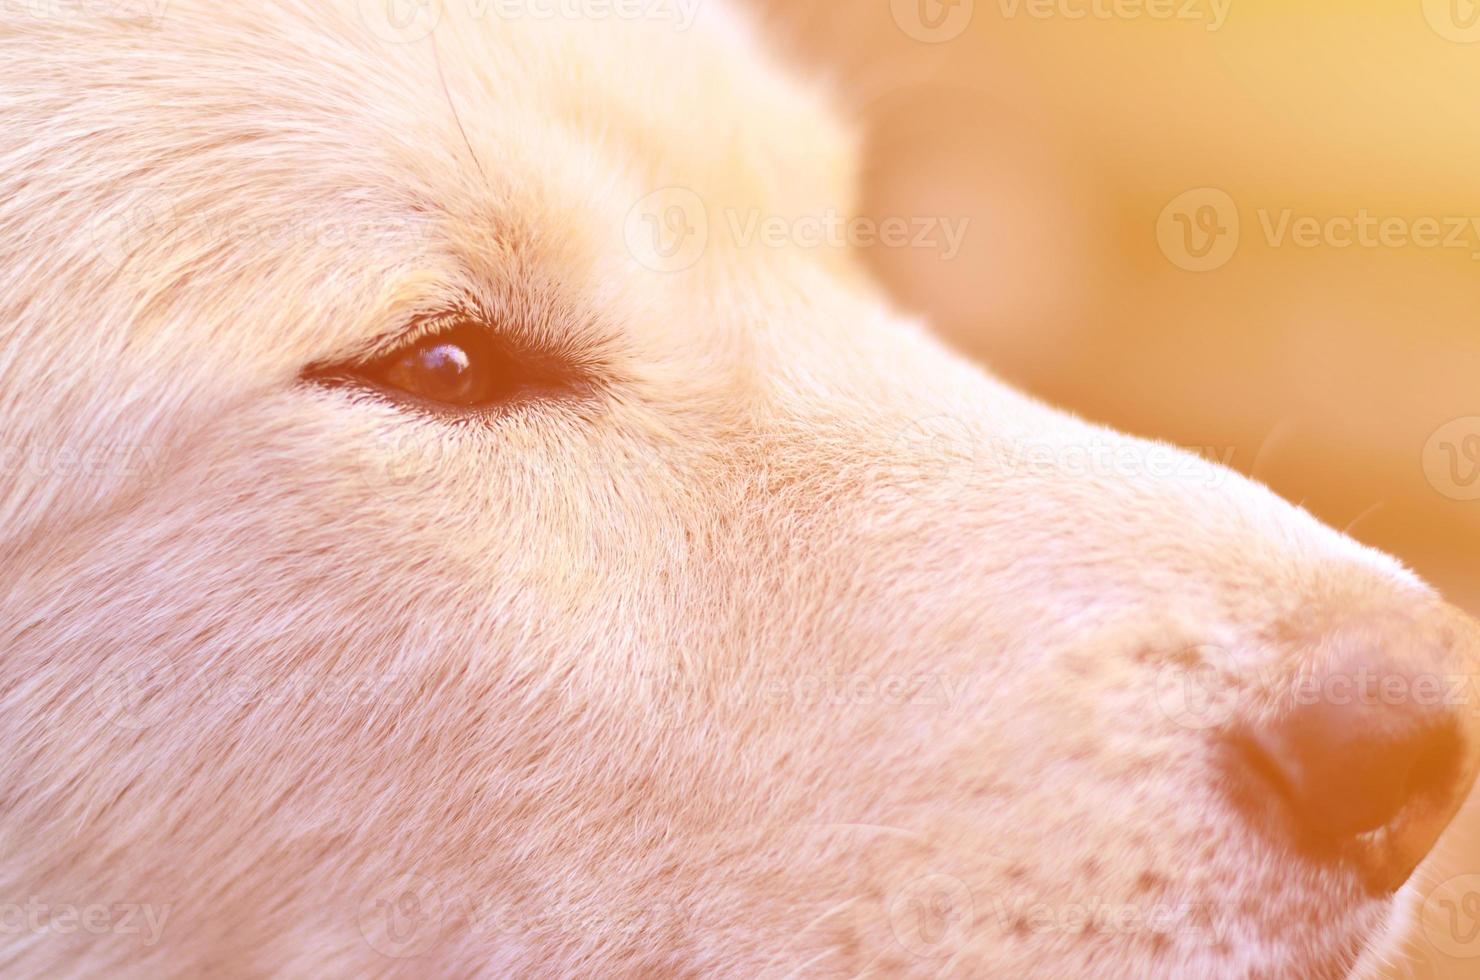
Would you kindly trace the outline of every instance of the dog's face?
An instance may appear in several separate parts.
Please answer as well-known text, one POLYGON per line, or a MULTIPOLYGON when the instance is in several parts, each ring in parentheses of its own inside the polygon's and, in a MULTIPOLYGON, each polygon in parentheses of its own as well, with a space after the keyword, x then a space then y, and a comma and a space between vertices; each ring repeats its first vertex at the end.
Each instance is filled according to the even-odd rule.
POLYGON ((748 238, 748 222, 847 211, 852 162, 847 140, 810 94, 780 80, 738 26, 708 7, 696 23, 502 17, 446 4, 439 23, 387 20, 380 3, 211 4, 174 0, 157 29, 111 19, 0 25, 7 165, 0 172, 0 395, 9 455, 0 482, 4 674, 0 900, 152 909, 150 927, 5 929, 0 961, 31 976, 117 970, 144 975, 1341 975, 1379 938, 1399 887, 1454 811, 1474 755, 1452 711, 1401 706, 1379 717, 1327 696, 1294 706, 1291 683, 1366 665, 1400 679, 1465 672, 1471 627, 1398 567, 1218 466, 1087 425, 1006 390, 887 307, 844 250, 748 238), (1343 782, 1340 761, 1391 757, 1398 788, 1343 782))

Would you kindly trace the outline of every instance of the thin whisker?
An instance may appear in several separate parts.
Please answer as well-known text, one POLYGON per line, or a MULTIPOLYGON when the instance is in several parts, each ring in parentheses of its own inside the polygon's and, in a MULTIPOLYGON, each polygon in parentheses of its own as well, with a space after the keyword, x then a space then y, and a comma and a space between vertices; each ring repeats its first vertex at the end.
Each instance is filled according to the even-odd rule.
POLYGON ((1249 470, 1248 476, 1259 480, 1261 470, 1268 461, 1271 454, 1276 451, 1288 435, 1292 425, 1287 417, 1278 421, 1262 441, 1249 470))
POLYGON ((1343 534, 1349 534, 1354 527, 1360 522, 1385 505, 1386 500, 1375 503, 1362 512, 1345 527, 1341 530, 1343 534))
POLYGON ((436 42, 436 33, 432 32, 430 39, 441 86, 461 135, 480 174, 486 183, 487 175, 471 143, 458 110, 453 100, 448 86, 440 57, 440 52, 436 42))

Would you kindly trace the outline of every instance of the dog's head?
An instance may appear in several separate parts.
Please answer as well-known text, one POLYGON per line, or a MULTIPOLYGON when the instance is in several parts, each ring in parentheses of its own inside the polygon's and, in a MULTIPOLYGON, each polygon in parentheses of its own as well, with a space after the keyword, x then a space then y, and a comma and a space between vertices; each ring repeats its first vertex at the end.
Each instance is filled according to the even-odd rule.
POLYGON ((1390 559, 1359 546, 1214 462, 1090 426, 1007 390, 888 307, 844 246, 870 234, 942 245, 920 220, 870 229, 849 222, 850 143, 813 94, 779 77, 742 26, 711 6, 689 25, 682 4, 579 18, 501 4, 173 3, 159 21, 8 14, 0 29, 5 166, 0 171, 0 390, 7 456, 0 474, 3 862, 0 907, 0 962, 33 975, 122 970, 146 975, 1341 975, 1381 933, 1399 890, 1454 812, 1474 770, 1473 738, 1451 682, 1469 671, 1472 627, 1390 559), (60 928, 56 908, 107 908, 98 928, 60 928))

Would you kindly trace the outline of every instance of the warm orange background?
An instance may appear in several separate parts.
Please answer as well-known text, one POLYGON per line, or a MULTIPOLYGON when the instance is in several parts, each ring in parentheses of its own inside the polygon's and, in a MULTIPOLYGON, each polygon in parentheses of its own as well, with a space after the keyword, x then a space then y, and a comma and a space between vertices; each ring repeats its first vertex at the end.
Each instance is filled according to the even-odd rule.
MULTIPOLYGON (((1212 28, 1215 0, 955 0, 836 0, 802 3, 777 0, 766 8, 791 60, 829 77, 868 128, 865 212, 876 215, 968 217, 970 224, 961 255, 946 262, 937 250, 874 248, 869 258, 904 305, 927 314, 948 337, 1024 389, 1123 429, 1217 452, 1328 522, 1404 559, 1459 603, 1480 614, 1480 578, 1470 565, 1480 550, 1480 502, 1454 498, 1480 489, 1469 468, 1447 469, 1480 425, 1452 421, 1480 415, 1480 230, 1470 226, 1463 249, 1388 244, 1301 247, 1265 233, 1282 216, 1403 218, 1480 219, 1480 7, 1467 0, 1228 0, 1226 22, 1212 28), (1221 189, 1238 213, 1237 248, 1221 267, 1194 273, 1177 233, 1159 245, 1158 227, 1182 228, 1162 211, 1185 191, 1221 189), (1197 19, 1151 17, 1149 5, 1194 13, 1197 19)), ((1480 976, 1480 941, 1436 943, 1419 934, 1398 977, 1480 976)), ((1434 880, 1480 871, 1480 809, 1471 804, 1427 874, 1434 880)))

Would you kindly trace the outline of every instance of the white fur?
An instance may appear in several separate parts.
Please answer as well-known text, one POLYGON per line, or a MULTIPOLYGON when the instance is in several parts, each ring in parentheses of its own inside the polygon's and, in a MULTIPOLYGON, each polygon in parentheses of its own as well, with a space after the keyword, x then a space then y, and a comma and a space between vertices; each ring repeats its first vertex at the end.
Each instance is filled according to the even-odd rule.
POLYGON ((692 191, 712 216, 742 211, 793 217, 851 205, 852 143, 815 94, 778 74, 735 15, 706 2, 690 31, 650 19, 482 18, 450 0, 430 37, 394 44, 374 29, 375 1, 170 2, 159 19, 6 11, 0 32, 0 415, 10 462, 0 474, 0 854, 0 904, 147 906, 158 933, 0 927, 0 971, 10 976, 1325 976, 1347 965, 1389 912, 1339 873, 1310 866, 1250 830, 1224 800, 1210 737, 1159 709, 1157 679, 1194 651, 1217 648, 1273 685, 1319 658, 1324 637, 1355 622, 1399 643, 1404 623, 1450 617, 1410 575, 1257 487, 1211 464, 1151 472, 1159 448, 1082 423, 1007 390, 893 311, 845 250, 747 247, 712 219, 707 248, 684 270, 650 270, 626 248, 634 204, 663 187, 692 191), (454 426, 297 379, 308 364, 347 356, 459 297, 476 299, 512 331, 599 352, 605 386, 588 402, 523 407, 487 426, 454 426), (1000 910, 1207 905, 1217 935, 1034 928, 1000 910), (838 676, 860 686, 830 702, 806 693, 838 676), (880 683, 909 684, 907 703, 881 703, 880 683), (1082 465, 1093 445, 1128 463, 1082 465), (371 685, 368 698, 335 693, 345 679, 371 685))

